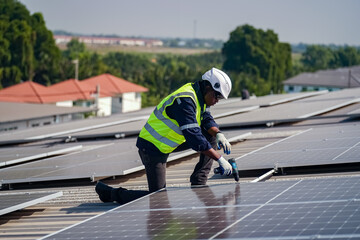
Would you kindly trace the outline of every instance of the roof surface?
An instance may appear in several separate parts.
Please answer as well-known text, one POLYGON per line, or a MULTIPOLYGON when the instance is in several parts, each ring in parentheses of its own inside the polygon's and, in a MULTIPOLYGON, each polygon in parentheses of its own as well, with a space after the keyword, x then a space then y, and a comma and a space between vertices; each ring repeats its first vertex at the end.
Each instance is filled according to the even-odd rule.
POLYGON ((130 92, 146 92, 148 89, 120 78, 107 74, 104 74, 80 81, 74 79, 70 79, 47 87, 32 81, 28 81, 0 90, 0 101, 5 102, 39 103, 52 103, 64 101, 85 100, 95 99, 93 95, 96 91, 97 85, 100 85, 100 97, 107 97, 130 92))
POLYGON ((283 82, 285 86, 286 85, 298 85, 302 86, 303 85, 312 86, 335 87, 341 88, 356 87, 360 87, 360 66, 355 66, 348 68, 342 68, 327 70, 320 70, 316 72, 312 73, 302 73, 283 82), (354 78, 358 79, 357 82, 354 78), (350 70, 351 72, 351 78, 350 75, 350 70))
POLYGON ((146 92, 149 90, 148 89, 139 85, 130 82, 120 78, 113 76, 109 74, 103 74, 98 76, 86 79, 82 81, 93 86, 100 85, 100 91, 111 92, 109 93, 116 94, 120 94, 130 92, 146 92))
MULTIPOLYGON (((263 169, 248 171, 240 163, 240 195, 230 205, 224 200, 231 199, 235 192, 228 190, 236 186, 232 177, 217 176, 211 170, 208 183, 216 196, 214 206, 203 206, 201 201, 191 194, 201 191, 189 189, 189 178, 198 160, 198 154, 194 153, 172 161, 167 164, 167 188, 173 188, 169 190, 170 203, 176 201, 182 204, 182 200, 191 202, 189 206, 184 207, 179 205, 163 206, 153 210, 154 216, 161 212, 177 212, 187 220, 198 216, 203 217, 194 222, 203 223, 212 231, 214 226, 220 231, 226 227, 220 217, 224 216, 232 224, 238 219, 250 220, 244 225, 234 227, 234 232, 242 233, 252 228, 256 234, 258 227, 266 236, 273 233, 268 227, 277 226, 280 233, 287 231, 292 222, 284 221, 283 216, 293 216, 291 210, 302 212, 303 207, 290 207, 307 204, 317 216, 329 216, 337 212, 325 211, 315 206, 333 206, 334 201, 326 196, 339 196, 326 192, 335 187, 318 189, 322 182, 330 181, 334 183, 343 182, 335 178, 346 175, 360 176, 359 159, 349 165, 332 164, 303 168, 291 167, 282 169, 276 174, 263 179, 264 183, 249 183, 265 173, 263 169), (257 201, 264 201, 272 191, 279 196, 279 186, 285 186, 282 196, 292 198, 291 203, 285 202, 256 205, 257 201), (254 207, 259 210, 273 208, 275 209, 264 217, 259 213, 259 220, 265 220, 260 227, 256 221, 251 222, 257 211, 251 211, 250 214, 233 211, 245 207, 254 207), (301 188, 304 194, 287 194, 287 184, 292 181, 301 188), (317 196, 318 191, 327 201, 306 199, 300 202, 305 193, 309 197, 317 196), (174 190, 182 193, 180 197, 171 195, 174 190), (312 184, 302 187, 303 182, 308 181, 312 184), (207 219, 207 213, 213 217, 207 219), (281 211, 282 215, 276 215, 281 211)), ((136 137, 98 139, 98 133, 115 133, 133 128, 141 128, 145 122, 136 117, 150 114, 151 108, 136 113, 120 114, 112 117, 87 120, 53 126, 42 127, 31 134, 29 130, 20 131, 12 136, 20 138, 49 134, 53 134, 56 138, 26 144, 28 156, 39 152, 41 146, 48 152, 54 150, 52 146, 71 146, 82 145, 81 153, 67 153, 61 156, 38 159, 9 168, 12 177, 19 179, 24 177, 22 171, 29 171, 33 165, 44 163, 41 167, 33 168, 37 173, 37 177, 45 176, 43 169, 47 169, 55 175, 61 175, 60 160, 66 156, 69 166, 67 174, 75 174, 82 168, 93 166, 97 159, 103 159, 101 165, 97 165, 93 173, 95 175, 96 169, 109 170, 109 176, 102 181, 115 187, 119 186, 131 189, 147 189, 146 174, 141 170, 123 176, 119 175, 113 176, 117 164, 123 161, 129 162, 129 155, 136 155, 134 144, 136 137), (77 134, 88 134, 90 139, 69 143, 60 142, 58 137, 68 135, 56 133, 65 130, 77 134), (81 155, 85 161, 75 169, 70 166, 79 160, 81 155), (129 122, 132 118, 139 120, 129 122)), ((335 130, 331 139, 328 135, 333 131, 326 130, 359 125, 359 114, 351 117, 348 113, 358 113, 360 103, 354 102, 320 114, 316 119, 308 118, 298 119, 297 123, 287 122, 269 127, 262 125, 243 128, 229 128, 222 131, 228 137, 238 131, 251 132, 245 139, 232 140, 232 154, 226 157, 244 158, 254 157, 253 162, 268 159, 271 153, 266 151, 292 140, 294 149, 279 149, 274 151, 282 152, 291 160, 295 161, 294 154, 300 158, 305 154, 314 165, 319 157, 323 157, 335 148, 339 149, 342 158, 348 158, 350 154, 359 154, 359 144, 354 144, 351 148, 342 146, 331 146, 333 140, 346 144, 350 138, 359 140, 357 128, 340 139, 343 130, 335 130), (312 153, 312 148, 319 148, 316 144, 304 146, 310 143, 304 138, 303 142, 298 139, 309 129, 317 134, 311 138, 328 147, 329 151, 321 147, 321 155, 312 153), (327 133, 322 135, 321 128, 327 133)), ((37 182, 12 184, 10 190, 4 189, 0 194, 6 194, 16 192, 62 191, 64 196, 2 216, 2 237, 9 239, 37 239, 76 224, 84 220, 91 222, 91 218, 119 205, 111 203, 101 203, 94 190, 94 183, 88 178, 81 180, 48 180, 37 182)), ((142 211, 148 199, 136 202, 142 206, 135 209, 129 203, 125 217, 114 212, 111 222, 101 221, 105 226, 95 224, 90 230, 86 231, 89 235, 87 239, 96 237, 103 226, 107 228, 103 236, 111 237, 111 232, 120 231, 132 231, 131 227, 122 228, 111 227, 111 224, 122 223, 131 225, 135 228, 133 234, 142 233, 141 239, 151 238, 151 227, 155 222, 162 226, 179 226, 167 218, 158 217, 148 223, 142 211), (141 215, 140 219, 131 219, 134 214, 141 215)), ((264 108, 274 111, 273 116, 280 115, 275 111, 282 105, 281 112, 290 111, 298 105, 305 106, 304 101, 310 106, 322 102, 333 101, 326 96, 336 96, 336 99, 347 99, 349 92, 357 93, 355 88, 332 93, 326 93, 316 96, 308 96, 303 100, 296 99, 278 102, 275 107, 268 104, 274 101, 273 97, 266 97, 267 101, 242 101, 246 106, 254 104, 261 107, 249 111, 263 112, 264 108)), ((239 100, 231 99, 217 105, 216 112, 223 114, 219 121, 224 118, 225 113, 232 114, 235 121, 241 121, 242 112, 234 113, 233 105, 240 106, 239 100)), ((351 217, 355 228, 360 224, 359 211, 353 210, 348 212, 342 212, 342 216, 351 217)), ((15 145, 6 147, 6 151, 13 156, 19 153, 25 153, 23 147, 15 145)), ((342 207, 348 204, 356 205, 357 199, 337 201, 337 206, 342 207)), ((75 239, 83 234, 79 230, 76 236, 69 233, 68 238, 75 239)), ((315 217, 309 225, 316 227, 319 222, 315 217)), ((325 224, 322 228, 325 232, 334 229, 325 224)), ((339 189, 356 188, 356 186, 342 185, 339 189)), ((341 231, 352 239, 350 233, 344 227, 341 231)), ((299 223, 296 228, 301 232, 306 229, 299 223)), ((9 135, 0 135, 0 140, 6 140, 9 135)), ((212 201, 212 197, 206 194, 205 201, 212 201)), ((5 173, 7 168, 0 170, 0 177, 5 173)), ((248 117, 247 122, 253 122, 256 118, 248 117)), ((305 233, 297 238, 308 237, 305 233)), ((269 117, 262 114, 264 120, 269 117)), ((324 235, 310 235, 319 237, 324 235)), ((301 219, 296 216, 292 219, 301 219)))
POLYGON ((57 115, 62 115, 76 113, 80 113, 89 112, 93 111, 93 109, 82 107, 60 107, 50 104, 40 104, 24 103, 4 102, 0 102, 0 112, 5 114, 0 114, 0 122, 6 122, 24 120, 57 115))
POLYGON ((59 92, 55 91, 35 82, 31 81, 27 81, 25 82, 11 86, 0 91, 0 101, 7 102, 14 102, 35 103, 52 103, 58 101, 60 95, 59 92))

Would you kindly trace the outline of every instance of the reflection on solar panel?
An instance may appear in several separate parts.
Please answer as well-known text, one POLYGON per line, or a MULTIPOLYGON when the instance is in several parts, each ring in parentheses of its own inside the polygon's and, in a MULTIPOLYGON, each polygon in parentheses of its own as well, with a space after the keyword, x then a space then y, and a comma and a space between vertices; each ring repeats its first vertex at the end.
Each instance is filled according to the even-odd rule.
POLYGON ((247 154, 236 159, 239 169, 243 170, 272 168, 277 167, 288 167, 309 166, 347 163, 360 162, 360 123, 352 123, 350 124, 337 124, 336 126, 320 127, 309 129, 298 134, 247 154))
MULTIPOLYGON (((0 180, 2 184, 7 184, 29 182, 34 182, 55 180, 76 179, 86 178, 93 179, 114 176, 124 175, 144 169, 139 156, 135 138, 127 138, 116 141, 108 142, 96 141, 97 145, 89 146, 84 145, 83 150, 79 152, 28 163, 8 168, 0 169, 0 180)), ((242 139, 249 134, 243 130, 224 132, 230 140, 242 139)), ((180 152, 171 154, 168 161, 172 161, 197 152, 190 150, 180 152)))
POLYGON ((62 192, 44 192, 40 193, 40 192, 36 193, 32 192, 34 193, 18 193, 4 194, 0 194, 0 215, 2 215, 8 213, 34 205, 57 197, 62 196, 62 192))
POLYGON ((358 189, 360 182, 360 176, 359 177, 335 178, 293 181, 250 183, 220 185, 191 189, 187 188, 171 189, 150 195, 123 206, 114 209, 66 229, 47 236, 42 239, 107 239, 111 238, 142 239, 166 238, 171 239, 283 239, 312 239, 316 238, 359 239, 360 235, 360 193, 358 189))

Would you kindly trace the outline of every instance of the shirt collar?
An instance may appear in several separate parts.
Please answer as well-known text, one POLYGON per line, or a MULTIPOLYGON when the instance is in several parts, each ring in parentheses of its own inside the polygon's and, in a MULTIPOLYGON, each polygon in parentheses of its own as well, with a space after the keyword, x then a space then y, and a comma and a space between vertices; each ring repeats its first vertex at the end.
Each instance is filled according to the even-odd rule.
POLYGON ((200 86, 199 81, 198 81, 194 83, 193 82, 192 86, 194 89, 198 99, 200 105, 202 109, 201 110, 203 113, 205 110, 205 104, 204 97, 202 92, 203 92, 201 88, 201 84, 200 86))

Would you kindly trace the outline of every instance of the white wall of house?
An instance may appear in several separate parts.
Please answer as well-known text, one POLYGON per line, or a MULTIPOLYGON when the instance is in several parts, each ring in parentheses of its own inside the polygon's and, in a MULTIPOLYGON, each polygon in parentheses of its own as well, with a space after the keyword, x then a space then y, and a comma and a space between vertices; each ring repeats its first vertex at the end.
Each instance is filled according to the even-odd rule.
POLYGON ((141 93, 138 93, 132 92, 130 93, 124 93, 122 96, 122 112, 127 112, 139 110, 141 109, 141 93))
POLYGON ((111 115, 112 105, 112 97, 102 97, 104 98, 99 98, 98 102, 98 106, 99 110, 98 111, 98 116, 107 116, 111 115))
POLYGON ((56 102, 56 106, 65 107, 72 107, 73 105, 73 101, 63 101, 61 102, 56 102))

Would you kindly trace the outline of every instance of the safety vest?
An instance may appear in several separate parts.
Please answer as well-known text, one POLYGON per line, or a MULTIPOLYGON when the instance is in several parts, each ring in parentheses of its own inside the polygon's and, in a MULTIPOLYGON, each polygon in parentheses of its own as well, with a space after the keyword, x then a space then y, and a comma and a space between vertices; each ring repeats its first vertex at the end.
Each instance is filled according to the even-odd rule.
POLYGON ((203 107, 201 107, 199 102, 195 91, 190 82, 169 95, 160 102, 150 116, 147 122, 138 136, 154 144, 161 152, 166 154, 170 153, 176 149, 179 145, 185 142, 185 139, 183 135, 182 130, 195 127, 200 127, 202 118, 202 112, 205 107, 205 103, 203 107), (196 117, 197 123, 190 124, 180 127, 177 121, 169 117, 166 112, 166 107, 171 106, 175 100, 184 97, 190 97, 196 104, 196 117))

